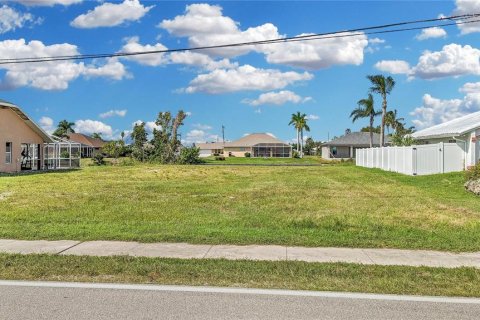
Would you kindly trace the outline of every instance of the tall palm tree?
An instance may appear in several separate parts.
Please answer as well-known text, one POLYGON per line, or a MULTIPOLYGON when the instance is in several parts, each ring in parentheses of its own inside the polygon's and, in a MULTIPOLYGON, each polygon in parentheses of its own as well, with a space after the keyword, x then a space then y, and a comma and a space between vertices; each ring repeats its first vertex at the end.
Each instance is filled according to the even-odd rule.
POLYGON ((300 130, 302 119, 302 114, 299 112, 298 112, 291 115, 291 119, 289 123, 289 125, 295 126, 294 127, 296 131, 296 143, 297 141, 296 150, 299 154, 300 152, 300 130))
POLYGON ((391 93, 395 85, 394 79, 390 76, 386 77, 383 75, 370 75, 366 77, 371 81, 370 92, 380 94, 383 100, 382 107, 382 119, 380 129, 381 129, 380 138, 380 146, 384 146, 385 138, 385 132, 384 134, 385 126, 385 119, 387 112, 387 95, 391 93))
POLYGON ((367 98, 359 100, 357 103, 358 106, 351 112, 350 116, 352 119, 352 123, 359 119, 364 118, 369 118, 369 123, 370 143, 370 147, 373 147, 373 131, 374 121, 375 117, 381 114, 381 112, 375 110, 374 105, 374 100, 372 94, 368 94, 367 98))
POLYGON ((53 135, 54 135, 61 138, 67 138, 70 133, 75 133, 73 127, 75 124, 66 120, 63 120, 59 122, 57 128, 54 132, 53 135))
POLYGON ((304 139, 304 135, 303 137, 304 130, 309 133, 310 129, 307 122, 308 122, 308 119, 306 114, 302 114, 301 116, 300 125, 300 150, 301 148, 300 154, 303 159, 303 153, 304 139))

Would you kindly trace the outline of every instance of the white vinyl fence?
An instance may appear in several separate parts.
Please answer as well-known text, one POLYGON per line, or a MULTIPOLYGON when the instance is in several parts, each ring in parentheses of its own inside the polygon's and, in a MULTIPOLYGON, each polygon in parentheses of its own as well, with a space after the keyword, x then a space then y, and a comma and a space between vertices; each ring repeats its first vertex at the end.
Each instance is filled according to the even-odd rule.
POLYGON ((376 148, 356 149, 356 165, 371 168, 379 168, 388 171, 392 171, 409 175, 424 175, 460 171, 464 170, 465 166, 465 146, 463 142, 455 143, 441 143, 436 144, 418 145, 403 147, 390 147, 376 148))

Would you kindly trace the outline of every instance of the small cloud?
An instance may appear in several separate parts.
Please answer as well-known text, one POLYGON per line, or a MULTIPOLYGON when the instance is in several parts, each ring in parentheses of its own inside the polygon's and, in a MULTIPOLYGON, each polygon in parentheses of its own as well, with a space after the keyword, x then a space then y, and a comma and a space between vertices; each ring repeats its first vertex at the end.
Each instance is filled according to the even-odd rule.
POLYGON ((52 118, 44 116, 42 116, 39 120, 39 124, 46 132, 50 134, 53 133, 54 129, 54 121, 52 118))
POLYGON ((311 114, 307 116, 307 119, 310 120, 318 120, 320 117, 317 115, 311 114))
POLYGON ((126 109, 122 110, 110 110, 104 113, 102 113, 98 116, 103 119, 106 118, 115 117, 113 116, 123 117, 126 115, 127 111, 126 109))
POLYGON ((202 130, 210 130, 213 128, 209 125, 202 124, 196 123, 198 124, 193 124, 192 126, 197 129, 202 130))
POLYGON ((432 28, 427 28, 422 30, 420 34, 418 34, 415 38, 420 41, 421 41, 432 38, 443 38, 447 36, 447 32, 443 29, 439 27, 430 27, 432 28))

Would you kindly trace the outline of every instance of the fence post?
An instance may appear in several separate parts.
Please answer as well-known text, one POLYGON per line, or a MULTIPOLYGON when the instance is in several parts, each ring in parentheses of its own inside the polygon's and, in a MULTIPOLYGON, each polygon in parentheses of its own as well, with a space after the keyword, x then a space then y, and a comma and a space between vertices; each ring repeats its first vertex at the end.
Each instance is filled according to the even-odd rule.
POLYGON ((412 175, 417 175, 417 149, 416 147, 412 147, 412 175))
POLYGON ((444 153, 445 155, 444 148, 444 142, 439 142, 441 143, 438 143, 439 163, 439 169, 440 173, 444 173, 444 153))

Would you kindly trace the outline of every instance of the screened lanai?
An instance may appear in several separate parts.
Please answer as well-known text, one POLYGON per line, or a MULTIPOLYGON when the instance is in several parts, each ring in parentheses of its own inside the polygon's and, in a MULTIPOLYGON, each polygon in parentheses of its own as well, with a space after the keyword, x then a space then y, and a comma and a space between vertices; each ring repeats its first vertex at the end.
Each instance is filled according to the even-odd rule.
POLYGON ((275 143, 271 144, 265 143, 261 143, 253 146, 252 145, 253 157, 273 157, 288 158, 292 156, 292 146, 282 143, 275 143))
POLYGON ((44 151, 43 150, 44 160, 44 169, 46 170, 61 169, 78 168, 80 167, 81 151, 81 144, 67 141, 56 137, 53 138, 56 140, 54 143, 46 143, 43 145, 44 151))

